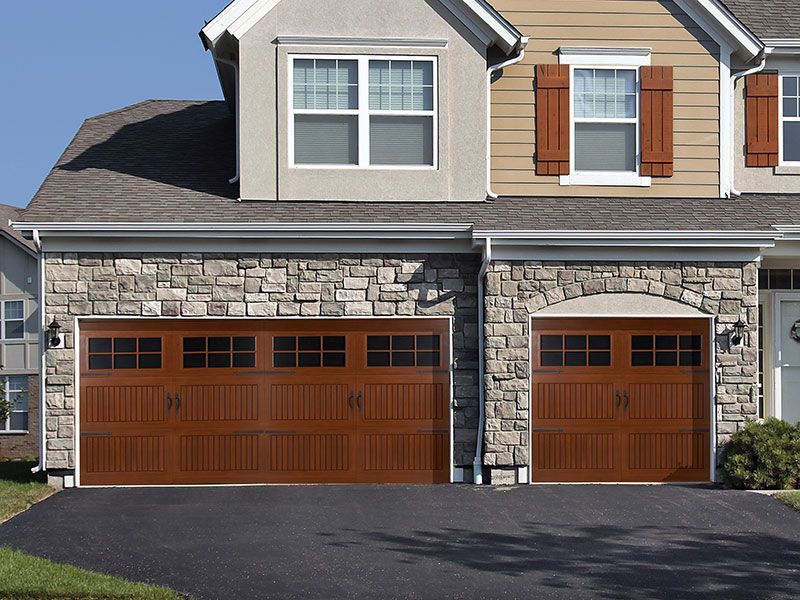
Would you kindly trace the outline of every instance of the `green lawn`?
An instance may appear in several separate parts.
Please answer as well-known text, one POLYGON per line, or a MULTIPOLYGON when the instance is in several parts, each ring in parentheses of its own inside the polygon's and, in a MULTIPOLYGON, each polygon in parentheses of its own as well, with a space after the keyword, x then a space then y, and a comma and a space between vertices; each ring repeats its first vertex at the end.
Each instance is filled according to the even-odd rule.
POLYGON ((777 499, 800 512, 800 491, 788 491, 786 492, 782 492, 775 495, 776 499, 777 499))
POLYGON ((168 589, 130 582, 113 577, 87 571, 70 566, 58 564, 8 548, 0 548, 0 598, 10 600, 60 600, 64 599, 97 600, 178 600, 183 597, 168 589))
POLYGON ((31 469, 36 466, 36 462, 30 461, 5 461, 0 461, 0 523, 5 521, 47 497, 54 492, 53 488, 47 486, 42 475, 35 475, 31 473, 31 469))

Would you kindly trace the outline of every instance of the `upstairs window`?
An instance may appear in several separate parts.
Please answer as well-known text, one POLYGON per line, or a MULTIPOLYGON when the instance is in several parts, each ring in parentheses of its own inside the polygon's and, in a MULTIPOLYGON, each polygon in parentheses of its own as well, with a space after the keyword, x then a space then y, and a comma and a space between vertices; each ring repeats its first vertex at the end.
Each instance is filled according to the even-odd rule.
POLYGON ((438 138, 436 104, 436 63, 434 58, 331 56, 293 56, 291 72, 292 107, 290 122, 290 166, 329 168, 361 167, 366 168, 435 168, 438 138))
POLYGON ((8 340, 24 338, 24 301, 20 300, 18 301, 7 301, 0 303, 0 309, 2 321, 2 338, 8 340))
POLYGON ((800 165, 800 76, 794 75, 781 77, 782 122, 780 132, 782 139, 780 146, 782 164, 800 165))
POLYGON ((575 173, 604 173, 615 174, 624 173, 637 174, 638 139, 637 71, 633 69, 592 69, 574 68, 573 103, 574 159, 575 173))

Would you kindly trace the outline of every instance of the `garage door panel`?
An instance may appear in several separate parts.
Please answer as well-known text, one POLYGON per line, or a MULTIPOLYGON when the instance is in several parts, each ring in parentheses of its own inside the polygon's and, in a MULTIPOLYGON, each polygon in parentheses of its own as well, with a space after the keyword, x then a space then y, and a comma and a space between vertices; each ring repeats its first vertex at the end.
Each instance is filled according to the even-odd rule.
POLYGON ((169 466, 171 450, 168 435, 94 435, 89 434, 81 436, 80 448, 83 483, 89 485, 110 485, 126 482, 141 484, 155 484, 168 482, 171 477, 169 466))
POLYGON ((446 411, 448 404, 448 390, 446 384, 440 383, 407 383, 386 381, 379 383, 365 383, 363 395, 363 409, 360 417, 366 422, 398 421, 405 422, 424 421, 428 422, 445 421, 448 417, 446 411))
POLYGON ((360 435, 360 466, 363 473, 362 482, 376 481, 398 482, 415 481, 444 482, 449 480, 449 432, 420 432, 418 433, 370 433, 360 435))
POLYGON ((628 415, 629 420, 663 420, 674 421, 678 420, 699 421, 706 421, 708 417, 708 390, 705 383, 657 383, 634 383, 629 386, 630 403, 628 415))
POLYGON ((353 440, 355 436, 347 433, 307 434, 269 434, 268 441, 268 462, 267 467, 270 472, 304 474, 311 474, 318 479, 321 474, 336 472, 345 473, 352 471, 353 440))
POLYGON ((354 393, 352 384, 342 383, 274 383, 269 386, 268 401, 268 411, 269 419, 277 423, 284 422, 295 422, 312 423, 316 421, 332 421, 345 422, 351 420, 354 407, 354 393))
POLYGON ((553 420, 569 422, 615 420, 616 416, 615 386, 611 383, 586 383, 555 382, 535 384, 534 389, 533 418, 539 421, 548 421, 553 420))
POLYGON ((259 462, 259 440, 256 434, 197 434, 193 435, 180 435, 178 439, 178 469, 183 473, 196 472, 227 472, 258 471, 260 467, 259 462))
POLYGON ((81 419, 87 425, 120 424, 124 425, 165 423, 167 419, 167 388, 162 384, 130 384, 119 383, 115 384, 86 386, 81 393, 81 419))
POLYGON ((708 458, 710 445, 709 432, 679 432, 665 433, 643 432, 631 433, 627 435, 628 466, 631 472, 640 477, 653 477, 658 481, 698 480, 706 478, 710 467, 708 458))
POLYGON ((187 423, 198 422, 204 422, 257 421, 259 419, 258 400, 259 385, 255 384, 247 384, 237 385, 219 384, 217 385, 180 385, 179 390, 179 400, 176 398, 176 415, 179 421, 187 423))
POLYGON ((542 481, 579 480, 589 472, 593 472, 598 481, 610 480, 618 476, 618 447, 617 434, 612 431, 570 432, 552 432, 533 432, 533 467, 541 475, 538 479, 542 481))

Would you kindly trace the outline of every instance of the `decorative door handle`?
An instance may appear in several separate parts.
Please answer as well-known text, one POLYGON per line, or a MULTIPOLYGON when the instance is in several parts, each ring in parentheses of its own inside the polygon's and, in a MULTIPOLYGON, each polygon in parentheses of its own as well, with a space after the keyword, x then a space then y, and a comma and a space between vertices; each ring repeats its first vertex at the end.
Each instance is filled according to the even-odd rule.
POLYGON ((624 392, 624 406, 626 411, 628 410, 629 404, 629 397, 628 392, 624 392))
POLYGON ((357 400, 359 411, 362 411, 363 407, 362 403, 363 397, 363 391, 359 391, 357 396, 357 400))
POLYGON ((180 410, 181 402, 180 397, 178 393, 175 394, 176 411, 180 410))
POLYGON ((355 394, 351 390, 348 397, 348 401, 349 407, 352 411, 354 407, 354 398, 355 394))
POLYGON ((172 404, 172 399, 169 393, 166 394, 167 407, 167 411, 171 410, 172 404))
POLYGON ((622 397, 620 392, 618 391, 616 391, 616 404, 617 410, 621 405, 622 401, 622 397))

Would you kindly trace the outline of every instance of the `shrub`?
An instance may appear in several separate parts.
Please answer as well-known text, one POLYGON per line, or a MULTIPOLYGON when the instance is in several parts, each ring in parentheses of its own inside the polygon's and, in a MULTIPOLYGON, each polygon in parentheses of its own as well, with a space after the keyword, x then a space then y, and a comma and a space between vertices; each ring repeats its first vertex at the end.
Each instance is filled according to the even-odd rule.
POLYGON ((0 422, 5 422, 8 417, 10 413, 12 408, 11 403, 7 399, 4 385, 3 378, 0 378, 0 422))
POLYGON ((794 426, 777 419, 772 418, 765 421, 749 423, 743 430, 733 435, 731 440, 724 448, 722 458, 722 470, 726 482, 733 487, 740 489, 794 489, 800 487, 800 425, 794 426))

